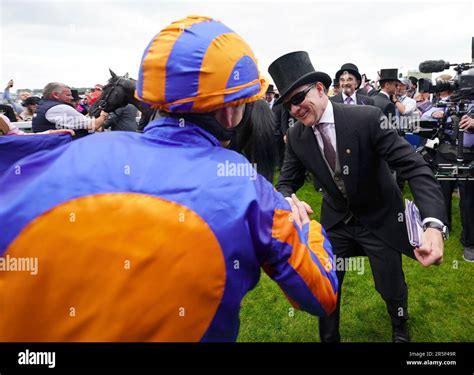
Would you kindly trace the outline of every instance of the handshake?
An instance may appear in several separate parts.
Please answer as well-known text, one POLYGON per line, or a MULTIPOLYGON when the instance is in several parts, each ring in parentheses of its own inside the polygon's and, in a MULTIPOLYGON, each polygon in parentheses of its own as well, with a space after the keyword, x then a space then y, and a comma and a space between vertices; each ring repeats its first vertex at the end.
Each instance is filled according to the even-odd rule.
POLYGON ((294 221, 299 229, 301 229, 303 225, 310 222, 309 215, 313 213, 312 208, 305 202, 298 199, 295 194, 292 194, 291 197, 287 197, 285 198, 290 204, 292 211, 292 216, 294 221))

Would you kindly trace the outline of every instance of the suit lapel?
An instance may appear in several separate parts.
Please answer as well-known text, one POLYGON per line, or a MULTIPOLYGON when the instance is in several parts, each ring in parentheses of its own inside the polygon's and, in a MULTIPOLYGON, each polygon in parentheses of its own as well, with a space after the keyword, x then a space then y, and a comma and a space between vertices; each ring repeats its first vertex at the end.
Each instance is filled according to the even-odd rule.
POLYGON ((357 93, 356 92, 356 96, 357 104, 360 105, 366 105, 366 103, 363 96, 357 93))
POLYGON ((336 135, 337 151, 341 168, 343 181, 345 186, 346 193, 348 197, 353 196, 357 194, 357 184, 354 180, 358 174, 358 165, 356 157, 358 154, 358 144, 356 135, 357 129, 354 121, 349 121, 344 114, 347 109, 343 105, 333 104, 334 115, 336 135))

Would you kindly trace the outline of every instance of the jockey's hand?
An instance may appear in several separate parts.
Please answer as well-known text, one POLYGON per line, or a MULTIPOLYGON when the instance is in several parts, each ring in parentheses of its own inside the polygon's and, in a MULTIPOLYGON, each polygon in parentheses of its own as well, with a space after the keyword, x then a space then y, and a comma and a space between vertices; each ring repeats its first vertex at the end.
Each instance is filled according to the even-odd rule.
POLYGON ((292 212, 293 219, 298 227, 299 228, 310 221, 309 216, 313 211, 309 205, 305 202, 298 199, 294 193, 291 197, 287 197, 285 198, 290 204, 292 212))

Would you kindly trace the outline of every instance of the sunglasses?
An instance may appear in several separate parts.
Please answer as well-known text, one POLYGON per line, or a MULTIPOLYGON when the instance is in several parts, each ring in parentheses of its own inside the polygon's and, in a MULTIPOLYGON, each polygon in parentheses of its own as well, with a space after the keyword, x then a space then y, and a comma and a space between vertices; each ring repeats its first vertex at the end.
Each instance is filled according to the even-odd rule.
POLYGON ((314 84, 313 84, 309 86, 304 90, 299 92, 291 97, 288 101, 283 103, 283 107, 288 111, 290 112, 291 110, 291 106, 295 104, 295 106, 300 104, 304 101, 306 96, 311 89, 316 85, 314 84))

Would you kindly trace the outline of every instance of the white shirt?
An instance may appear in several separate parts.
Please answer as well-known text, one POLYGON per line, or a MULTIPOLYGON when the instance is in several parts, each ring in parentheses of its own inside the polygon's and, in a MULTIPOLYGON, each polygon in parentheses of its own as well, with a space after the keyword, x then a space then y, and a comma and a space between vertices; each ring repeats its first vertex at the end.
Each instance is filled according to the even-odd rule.
POLYGON ((401 116, 408 116, 412 115, 416 108, 416 101, 413 99, 407 96, 402 96, 404 97, 398 97, 399 100, 401 104, 405 106, 405 111, 404 113, 400 113, 401 116))
POLYGON ((55 124, 58 129, 64 128, 73 129, 88 129, 93 130, 94 128, 93 123, 94 119, 86 117, 77 111, 69 105, 65 104, 61 104, 53 107, 48 110, 45 115, 46 119, 51 122, 55 124))

